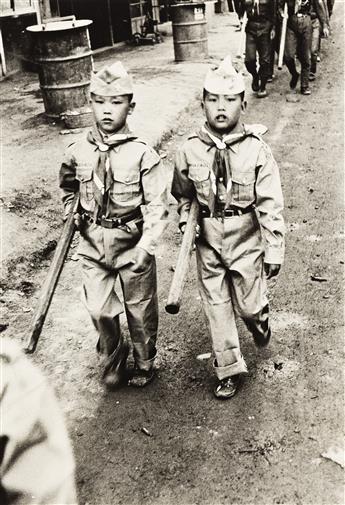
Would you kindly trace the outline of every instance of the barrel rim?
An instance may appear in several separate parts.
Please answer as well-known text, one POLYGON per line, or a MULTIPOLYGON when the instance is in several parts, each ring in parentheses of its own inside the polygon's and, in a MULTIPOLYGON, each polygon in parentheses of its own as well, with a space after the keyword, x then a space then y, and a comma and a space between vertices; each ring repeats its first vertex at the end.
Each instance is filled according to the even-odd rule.
POLYGON ((76 28, 81 28, 86 27, 93 23, 93 21, 88 19, 83 20, 67 21, 60 21, 48 23, 33 25, 27 27, 26 30, 33 33, 48 33, 64 31, 78 29, 76 28))
POLYGON ((196 7, 199 5, 205 6, 205 1, 199 1, 197 2, 183 2, 176 4, 170 5, 170 8, 178 8, 188 6, 192 7, 196 7))

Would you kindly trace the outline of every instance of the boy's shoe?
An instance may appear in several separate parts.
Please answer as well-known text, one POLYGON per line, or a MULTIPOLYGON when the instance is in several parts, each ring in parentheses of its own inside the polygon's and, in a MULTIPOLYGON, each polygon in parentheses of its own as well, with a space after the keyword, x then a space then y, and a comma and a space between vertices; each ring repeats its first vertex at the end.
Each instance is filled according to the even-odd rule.
POLYGON ((216 398, 221 399, 229 399, 233 397, 236 393, 241 382, 241 375, 235 375, 218 381, 217 385, 214 389, 214 394, 216 398))
POLYGON ((147 385, 152 382, 155 377, 155 372, 153 368, 153 367, 148 370, 142 370, 136 367, 132 372, 130 379, 128 380, 128 384, 129 386, 138 387, 144 387, 147 385))
POLYGON ((301 89, 301 94, 306 95, 311 95, 311 91, 309 87, 304 87, 302 88, 301 89))
POLYGON ((315 74, 311 72, 310 71, 309 77, 309 81, 314 81, 316 78, 315 74))
POLYGON ((318 62, 321 62, 321 57, 318 55, 316 58, 317 63, 318 62))
POLYGON ((296 73, 292 75, 289 85, 290 85, 290 89, 295 89, 297 85, 300 75, 297 71, 296 73))
POLYGON ((258 99, 259 98, 263 98, 268 96, 268 94, 266 90, 259 90, 257 94, 258 99))
POLYGON ((258 92, 260 88, 260 86, 259 75, 254 75, 252 79, 252 86, 251 84, 252 89, 254 92, 258 92))
POLYGON ((267 347, 270 341, 271 337, 271 328, 268 328, 268 329, 264 336, 261 332, 253 331, 252 332, 253 338, 255 343, 257 347, 264 348, 262 347, 267 347))

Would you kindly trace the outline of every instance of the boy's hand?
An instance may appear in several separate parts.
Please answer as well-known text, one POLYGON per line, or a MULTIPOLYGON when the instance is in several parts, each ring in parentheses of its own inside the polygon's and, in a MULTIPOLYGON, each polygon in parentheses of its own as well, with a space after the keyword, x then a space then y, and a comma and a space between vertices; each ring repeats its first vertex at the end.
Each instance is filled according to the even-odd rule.
POLYGON ((80 231, 82 230, 84 223, 84 221, 82 217, 79 213, 75 213, 74 216, 74 220, 76 228, 80 231))
POLYGON ((280 270, 281 266, 280 264, 274 264, 264 263, 264 267, 267 278, 268 279, 277 276, 280 270))
MULTIPOLYGON (((195 238, 198 239, 200 236, 200 226, 201 225, 197 224, 195 230, 196 230, 196 234, 195 238)), ((186 223, 185 223, 181 225, 180 228, 181 233, 184 234, 186 226, 186 223)))
POLYGON ((140 273, 144 271, 148 266, 151 260, 151 255, 145 250, 139 247, 135 247, 135 254, 133 260, 134 260, 134 264, 131 268, 132 271, 136 273, 140 273))
POLYGON ((323 30, 323 38, 328 38, 329 36, 329 29, 328 27, 324 27, 323 30))

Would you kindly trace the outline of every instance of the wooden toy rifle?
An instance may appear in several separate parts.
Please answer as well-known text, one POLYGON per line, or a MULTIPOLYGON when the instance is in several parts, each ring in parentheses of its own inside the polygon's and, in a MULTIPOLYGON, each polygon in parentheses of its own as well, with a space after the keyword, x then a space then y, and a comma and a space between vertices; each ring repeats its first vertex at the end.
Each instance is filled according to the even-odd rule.
POLYGON ((164 310, 171 314, 178 314, 180 307, 180 302, 189 266, 190 259, 194 244, 196 234, 196 230, 199 214, 199 205, 196 199, 194 199, 191 206, 183 237, 183 238, 177 262, 175 271, 169 293, 167 303, 164 310))
POLYGON ((278 68, 280 71, 283 67, 283 61, 285 45, 286 35, 288 16, 288 7, 286 2, 284 6, 282 25, 280 44, 278 58, 278 68))
POLYGON ((71 210, 64 225, 63 230, 54 254, 53 260, 49 268, 43 287, 42 287, 36 310, 33 317, 30 333, 24 351, 30 354, 34 352, 36 348, 46 317, 58 280, 64 264, 65 259, 74 235, 76 228, 74 220, 74 215, 78 208, 79 202, 79 194, 77 193, 74 198, 72 203, 71 210))

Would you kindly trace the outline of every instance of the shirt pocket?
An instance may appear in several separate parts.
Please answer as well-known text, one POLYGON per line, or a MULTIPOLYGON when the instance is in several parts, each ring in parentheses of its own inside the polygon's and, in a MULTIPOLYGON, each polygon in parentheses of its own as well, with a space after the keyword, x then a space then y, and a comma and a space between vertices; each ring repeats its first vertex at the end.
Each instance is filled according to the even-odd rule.
POLYGON ((113 175, 114 182, 111 191, 112 198, 115 203, 130 204, 135 200, 141 195, 141 184, 140 171, 136 170, 128 173, 124 173, 118 172, 113 175))
POLYGON ((252 171, 247 171, 245 172, 237 172, 232 175, 232 195, 234 203, 240 203, 238 204, 248 205, 255 200, 255 173, 252 171))
POLYGON ((203 198, 207 200, 209 196, 210 190, 210 183, 211 185, 210 176, 210 170, 206 167, 200 167, 202 166, 194 167, 192 164, 189 168, 189 177, 192 181, 194 185, 198 195, 202 196, 203 198))
POLYGON ((92 167, 84 167, 78 165, 76 168, 76 178, 79 182, 80 199, 89 202, 94 199, 93 182, 93 171, 92 167))

